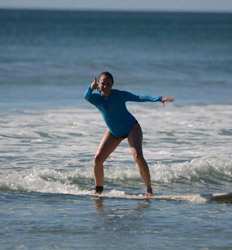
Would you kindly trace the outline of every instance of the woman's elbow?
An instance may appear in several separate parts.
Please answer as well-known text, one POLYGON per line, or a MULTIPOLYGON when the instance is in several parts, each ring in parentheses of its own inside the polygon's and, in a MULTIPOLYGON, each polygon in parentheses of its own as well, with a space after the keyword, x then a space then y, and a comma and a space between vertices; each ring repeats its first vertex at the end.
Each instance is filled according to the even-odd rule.
POLYGON ((85 100, 89 101, 90 97, 89 93, 87 92, 89 91, 85 91, 83 96, 85 100))

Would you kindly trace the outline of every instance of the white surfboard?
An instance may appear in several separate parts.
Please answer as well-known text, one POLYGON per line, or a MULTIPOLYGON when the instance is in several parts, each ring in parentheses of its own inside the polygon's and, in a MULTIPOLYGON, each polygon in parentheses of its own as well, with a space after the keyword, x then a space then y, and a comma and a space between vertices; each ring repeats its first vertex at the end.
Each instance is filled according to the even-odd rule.
POLYGON ((196 203, 215 202, 228 203, 232 203, 232 193, 222 193, 202 194, 185 194, 165 195, 155 195, 147 199, 144 195, 140 194, 129 194, 121 191, 117 191, 113 190, 115 191, 105 192, 101 193, 103 194, 97 195, 90 191, 86 193, 76 194, 79 196, 87 196, 99 199, 99 198, 114 199, 119 199, 140 200, 156 200, 175 201, 187 201, 196 203))

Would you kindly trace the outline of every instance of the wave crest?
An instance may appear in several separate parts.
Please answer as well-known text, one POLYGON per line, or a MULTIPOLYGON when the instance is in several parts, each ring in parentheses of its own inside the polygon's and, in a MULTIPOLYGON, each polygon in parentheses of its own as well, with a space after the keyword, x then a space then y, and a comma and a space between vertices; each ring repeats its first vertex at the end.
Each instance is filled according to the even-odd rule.
POLYGON ((232 159, 222 159, 214 157, 212 158, 207 158, 195 159, 189 162, 179 163, 173 164, 169 166, 168 165, 158 164, 156 168, 152 168, 152 174, 154 181, 162 183, 189 182, 212 183, 219 184, 225 182, 232 182, 232 159))
MULTIPOLYGON (((75 194, 89 190, 90 190, 94 183, 91 169, 87 167, 85 168, 78 168, 75 170, 41 169, 36 169, 16 171, 10 170, 0 173, 0 190, 3 191, 38 192, 45 193, 54 193, 75 194)), ((212 184, 219 184, 232 183, 232 159, 208 158, 202 158, 200 159, 195 159, 189 162, 179 163, 167 165, 161 164, 150 166, 152 182, 157 184, 180 183, 193 184, 191 183, 212 184)), ((135 186, 135 184, 141 180, 137 169, 132 167, 116 167, 112 166, 107 168, 106 167, 105 176, 106 181, 110 186, 118 183, 122 186, 135 186)))

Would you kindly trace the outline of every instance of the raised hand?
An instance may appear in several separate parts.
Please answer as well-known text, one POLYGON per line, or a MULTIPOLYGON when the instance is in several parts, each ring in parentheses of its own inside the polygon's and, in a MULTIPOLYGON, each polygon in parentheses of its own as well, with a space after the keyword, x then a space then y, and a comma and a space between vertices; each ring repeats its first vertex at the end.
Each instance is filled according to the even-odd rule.
POLYGON ((93 90, 98 89, 98 82, 96 78, 91 82, 91 89, 93 90))

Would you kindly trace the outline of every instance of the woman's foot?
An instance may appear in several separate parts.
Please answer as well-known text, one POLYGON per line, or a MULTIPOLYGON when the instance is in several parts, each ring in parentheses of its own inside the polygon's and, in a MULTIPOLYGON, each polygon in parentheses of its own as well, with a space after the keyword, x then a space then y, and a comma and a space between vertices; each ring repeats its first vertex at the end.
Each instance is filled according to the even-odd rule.
POLYGON ((153 197, 153 191, 151 186, 148 186, 147 189, 147 191, 144 196, 145 196, 145 199, 149 199, 153 197))
POLYGON ((95 195, 100 195, 103 191, 104 187, 103 189, 103 186, 96 186, 95 189, 95 195))

